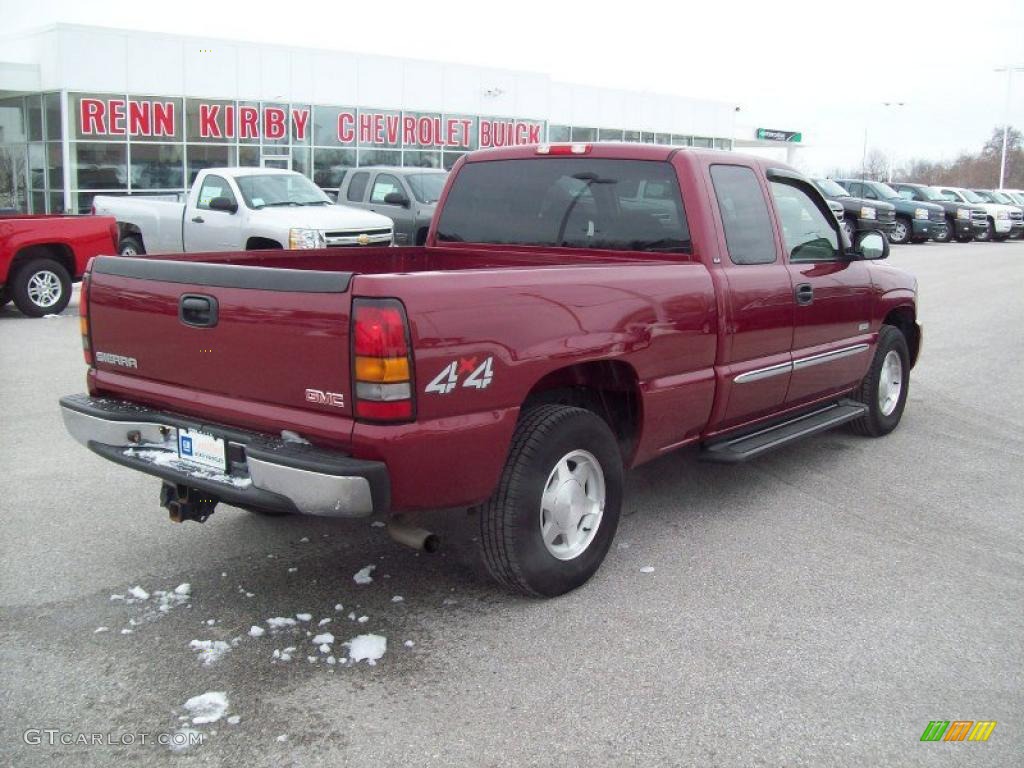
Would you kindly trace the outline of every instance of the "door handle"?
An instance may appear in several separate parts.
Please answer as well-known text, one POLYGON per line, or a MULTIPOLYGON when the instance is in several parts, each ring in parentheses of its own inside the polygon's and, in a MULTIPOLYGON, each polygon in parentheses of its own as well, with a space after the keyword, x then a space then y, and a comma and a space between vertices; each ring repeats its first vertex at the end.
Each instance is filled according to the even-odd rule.
POLYGON ((196 216, 191 219, 192 222, 197 223, 204 223, 204 219, 200 216, 196 216))
POLYGON ((795 295, 798 305, 808 305, 813 302, 814 294, 813 287, 808 283, 797 284, 795 291, 795 295))
POLYGON ((217 325, 218 319, 218 303, 216 298, 202 295, 186 294, 179 299, 179 318, 182 323, 194 327, 213 327, 217 325))

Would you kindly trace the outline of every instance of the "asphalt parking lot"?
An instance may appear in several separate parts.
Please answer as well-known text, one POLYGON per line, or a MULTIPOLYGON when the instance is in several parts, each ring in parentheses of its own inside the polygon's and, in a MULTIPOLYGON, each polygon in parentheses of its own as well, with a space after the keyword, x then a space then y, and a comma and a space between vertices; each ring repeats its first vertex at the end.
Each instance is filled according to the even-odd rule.
POLYGON ((75 302, 57 319, 27 320, 10 307, 0 310, 0 510, 5 525, 0 562, 0 655, 4 685, 0 754, 9 765, 451 765, 785 765, 789 766, 1020 765, 1024 747, 1024 320, 1024 243, 941 245, 895 247, 890 261, 920 278, 925 342, 901 428, 879 441, 834 431, 741 467, 702 465, 686 453, 665 457, 630 474, 618 540, 597 578, 575 594, 545 602, 510 597, 487 581, 473 545, 475 519, 461 512, 427 514, 446 546, 433 557, 401 548, 370 522, 258 517, 224 506, 205 524, 172 525, 157 502, 159 482, 100 460, 66 436, 57 411, 57 397, 85 389, 75 302), (194 726, 204 741, 179 754, 151 741, 182 727, 188 698, 222 690, 237 721, 194 726), (377 664, 328 664, 311 637, 329 630, 343 660, 342 642, 365 632, 387 637, 387 651, 377 664), (934 720, 997 720, 987 743, 921 743, 920 734, 934 720), (131 744, 53 745, 29 728, 134 740, 131 744), (307 613, 310 620, 251 638, 250 626, 307 613), (226 643, 212 664, 189 645, 194 640, 226 643), (353 575, 375 564, 372 584, 356 585, 353 575), (158 597, 186 582, 188 595, 158 597), (272 655, 295 646, 290 663, 272 655), (150 594, 144 601, 130 596, 137 585, 150 594))

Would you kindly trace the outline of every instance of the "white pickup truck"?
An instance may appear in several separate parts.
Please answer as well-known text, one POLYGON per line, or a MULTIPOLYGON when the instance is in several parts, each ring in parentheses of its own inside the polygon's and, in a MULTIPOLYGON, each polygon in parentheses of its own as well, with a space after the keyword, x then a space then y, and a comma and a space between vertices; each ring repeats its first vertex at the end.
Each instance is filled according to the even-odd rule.
POLYGON ((277 249, 308 249, 341 246, 388 245, 393 242, 393 222, 385 216, 356 208, 335 205, 325 193, 306 177, 296 172, 278 169, 230 167, 201 170, 187 195, 145 196, 95 196, 93 204, 93 213, 115 217, 120 230, 119 253, 125 257, 148 253, 163 253, 277 249))

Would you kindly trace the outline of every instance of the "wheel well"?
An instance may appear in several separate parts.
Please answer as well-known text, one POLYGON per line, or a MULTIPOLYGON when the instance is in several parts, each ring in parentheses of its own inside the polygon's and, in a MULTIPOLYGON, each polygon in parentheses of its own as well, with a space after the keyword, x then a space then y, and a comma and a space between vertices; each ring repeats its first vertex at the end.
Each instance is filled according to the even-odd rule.
POLYGON ((75 261, 73 253, 70 247, 64 244, 53 243, 29 246, 22 249, 14 256, 9 271, 10 275, 15 275, 22 265, 39 258, 49 258, 61 264, 67 271, 72 280, 76 279, 75 261))
POLYGON ((272 239, 260 237, 250 237, 246 243, 246 250, 282 249, 282 244, 272 239))
POLYGON ((523 409, 542 404, 565 404, 590 410, 603 418, 617 438, 624 463, 628 465, 635 451, 641 413, 638 379, 635 371, 629 364, 618 361, 599 361, 577 364, 551 372, 535 384, 524 400, 523 409))
POLYGON ((144 249, 145 245, 143 236, 140 228, 136 224, 118 222, 119 237, 119 241, 118 245, 120 245, 120 240, 122 240, 126 237, 131 237, 137 240, 144 249))
POLYGON ((920 330, 917 324, 913 310, 907 307, 892 310, 885 318, 883 324, 894 326, 903 334, 906 339, 910 355, 911 367, 916 363, 920 347, 920 330))

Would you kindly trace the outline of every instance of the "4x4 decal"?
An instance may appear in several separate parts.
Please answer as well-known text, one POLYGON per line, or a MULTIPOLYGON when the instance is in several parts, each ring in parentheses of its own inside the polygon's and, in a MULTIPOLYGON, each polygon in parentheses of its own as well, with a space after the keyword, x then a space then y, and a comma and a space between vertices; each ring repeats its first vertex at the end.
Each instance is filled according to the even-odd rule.
POLYGON ((461 358, 450 363, 426 386, 424 392, 446 395, 452 392, 459 384, 459 377, 468 372, 468 376, 462 381, 462 387, 469 388, 486 389, 491 383, 493 379, 493 357, 489 356, 481 364, 477 364, 478 357, 461 358))

